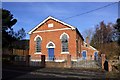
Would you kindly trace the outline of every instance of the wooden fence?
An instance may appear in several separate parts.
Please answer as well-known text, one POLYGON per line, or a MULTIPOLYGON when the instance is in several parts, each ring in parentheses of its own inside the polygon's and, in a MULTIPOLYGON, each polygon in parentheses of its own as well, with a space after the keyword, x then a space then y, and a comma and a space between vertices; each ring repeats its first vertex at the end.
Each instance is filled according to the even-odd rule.
POLYGON ((16 49, 13 49, 13 55, 24 56, 29 55, 29 50, 16 49))
POLYGON ((12 50, 6 49, 4 49, 2 55, 3 53, 2 58, 2 62, 5 64, 9 64, 7 63, 21 65, 25 65, 25 66, 29 64, 29 60, 30 58, 29 54, 29 50, 17 49, 12 49, 14 50, 10 49, 12 50))
POLYGON ((12 50, 7 48, 2 48, 2 55, 8 55, 12 54, 12 50))

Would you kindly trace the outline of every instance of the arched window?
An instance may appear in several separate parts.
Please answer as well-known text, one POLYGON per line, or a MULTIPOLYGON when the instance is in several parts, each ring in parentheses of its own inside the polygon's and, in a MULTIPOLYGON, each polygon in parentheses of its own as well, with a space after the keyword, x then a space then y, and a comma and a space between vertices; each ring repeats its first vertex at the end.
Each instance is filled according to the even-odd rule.
POLYGON ((36 39, 36 52, 41 52, 41 39, 42 38, 38 37, 36 39))
POLYGON ((61 38, 62 50, 62 52, 68 52, 68 36, 65 34, 63 34, 61 38))

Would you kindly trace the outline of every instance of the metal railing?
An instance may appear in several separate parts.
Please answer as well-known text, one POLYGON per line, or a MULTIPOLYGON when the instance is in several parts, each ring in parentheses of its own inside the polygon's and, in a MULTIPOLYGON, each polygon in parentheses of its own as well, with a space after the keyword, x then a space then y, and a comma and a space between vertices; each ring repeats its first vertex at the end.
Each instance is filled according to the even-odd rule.
POLYGON ((46 56, 45 61, 49 61, 62 62, 67 60, 67 59, 63 57, 47 57, 46 56))
POLYGON ((15 61, 26 61, 26 56, 15 56, 15 61))
MULTIPOLYGON (((83 57, 71 57, 71 66, 74 68, 100 68, 101 66, 101 58, 99 58, 95 60, 94 59, 94 58, 87 57, 85 60, 83 57)), ((66 62, 67 61, 67 57, 45 57, 45 61, 48 62, 46 61, 51 62, 66 62)), ((41 61, 41 57, 37 56, 35 57, 31 57, 31 63, 30 61, 31 65, 36 66, 40 66, 41 61)))
POLYGON ((75 62, 76 61, 72 61, 72 67, 77 68, 100 68, 97 61, 93 60, 82 60, 75 62))

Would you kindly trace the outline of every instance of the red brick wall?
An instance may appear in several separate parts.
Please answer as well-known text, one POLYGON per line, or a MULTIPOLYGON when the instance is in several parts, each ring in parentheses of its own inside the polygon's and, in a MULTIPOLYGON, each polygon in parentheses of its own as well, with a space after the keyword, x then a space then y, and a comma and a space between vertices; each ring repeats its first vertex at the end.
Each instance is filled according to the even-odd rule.
MULTIPOLYGON (((68 45, 69 53, 71 56, 72 57, 76 57, 76 31, 74 30, 68 29, 70 30, 62 30, 58 31, 46 32, 32 33, 30 36, 30 45, 29 54, 33 57, 37 56, 40 57, 40 54, 34 54, 35 52, 35 43, 34 38, 38 35, 39 35, 43 38, 42 39, 41 47, 42 45, 41 49, 42 49, 41 51, 42 55, 46 55, 47 58, 48 55, 48 48, 47 50, 46 46, 49 41, 52 41, 55 45, 56 47, 54 49, 54 53, 55 57, 65 57, 63 56, 67 57, 66 56, 65 54, 61 54, 61 44, 60 35, 64 33, 64 32, 68 34, 69 36, 68 45)), ((48 20, 47 22, 42 25, 42 26, 35 30, 35 31, 50 30, 64 28, 69 28, 69 27, 57 22, 53 20, 48 20), (48 25, 49 23, 53 23, 54 25, 54 27, 50 28, 48 28, 48 25)), ((80 43, 82 39, 79 37, 79 43, 80 43)), ((79 52, 80 50, 80 44, 79 46, 79 52)))
POLYGON ((81 51, 82 47, 81 46, 83 45, 83 41, 79 35, 80 34, 76 33, 76 39, 77 39, 76 43, 76 47, 77 57, 81 57, 81 54, 80 56, 82 49, 81 51))
MULTIPOLYGON (((90 60, 91 58, 91 54, 92 56, 93 61, 94 59, 94 53, 98 50, 95 50, 91 48, 90 49, 90 44, 88 47, 84 46, 82 46, 82 51, 85 50, 87 51, 87 60, 90 60)), ((81 55, 82 57, 82 54, 81 55)))
POLYGON ((47 21, 34 31, 32 32, 38 31, 42 31, 44 32, 34 33, 30 34, 30 45, 29 54, 33 57, 38 57, 39 60, 39 57, 42 55, 40 54, 34 54, 35 52, 35 44, 36 46, 34 39, 37 35, 41 36, 42 37, 41 50, 42 48, 41 52, 43 56, 44 54, 47 58, 48 56, 48 48, 47 50, 46 45, 50 42, 48 41, 52 41, 55 45, 54 52, 55 57, 65 57, 66 59, 67 55, 65 54, 61 54, 62 50, 61 52, 61 42, 60 38, 61 34, 66 33, 69 35, 68 45, 69 53, 72 56, 70 57, 74 57, 75 60, 77 56, 78 57, 82 57, 82 54, 81 54, 83 50, 86 50, 87 52, 87 59, 89 60, 91 55, 92 55, 92 59, 94 59, 94 52, 97 51, 93 49, 88 47, 85 47, 82 39, 79 34, 78 34, 76 30, 73 30, 69 27, 58 22, 51 19, 50 19, 47 21), (65 30, 53 31, 46 32, 45 30, 51 30, 62 29, 65 28, 69 28, 69 30, 65 30), (54 26, 50 28, 48 28, 48 24, 50 23, 53 23, 54 26))

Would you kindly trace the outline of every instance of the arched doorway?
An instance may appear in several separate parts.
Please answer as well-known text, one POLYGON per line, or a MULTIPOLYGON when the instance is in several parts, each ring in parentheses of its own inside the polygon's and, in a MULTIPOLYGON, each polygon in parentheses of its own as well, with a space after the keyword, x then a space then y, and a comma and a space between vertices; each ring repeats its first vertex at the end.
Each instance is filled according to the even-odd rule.
POLYGON ((87 52, 86 51, 82 51, 82 59, 85 60, 87 59, 87 52))
POLYGON ((54 51, 55 45, 51 40, 46 46, 46 47, 48 50, 48 59, 50 60, 54 60, 54 51))
POLYGON ((98 60, 98 52, 95 52, 94 55, 94 60, 98 60))

